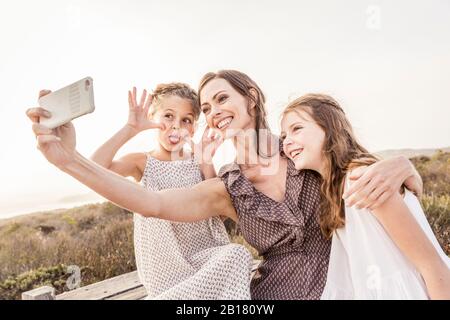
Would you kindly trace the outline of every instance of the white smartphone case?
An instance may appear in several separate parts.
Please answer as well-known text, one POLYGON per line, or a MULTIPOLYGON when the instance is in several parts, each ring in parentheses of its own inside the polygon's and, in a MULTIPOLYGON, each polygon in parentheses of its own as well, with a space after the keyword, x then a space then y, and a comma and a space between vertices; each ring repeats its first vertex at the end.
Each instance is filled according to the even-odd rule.
POLYGON ((87 77, 72 84, 51 93, 40 98, 38 102, 41 107, 51 112, 51 118, 40 118, 40 123, 52 129, 62 125, 76 118, 86 114, 91 113, 95 110, 93 91, 93 80, 91 77, 87 77))

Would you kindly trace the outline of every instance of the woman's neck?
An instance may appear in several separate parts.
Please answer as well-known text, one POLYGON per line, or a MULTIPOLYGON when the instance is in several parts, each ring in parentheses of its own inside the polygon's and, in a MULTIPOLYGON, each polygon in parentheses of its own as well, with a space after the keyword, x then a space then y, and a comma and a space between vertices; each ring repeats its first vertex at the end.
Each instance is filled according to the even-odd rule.
POLYGON ((257 143, 256 138, 246 133, 247 134, 238 135, 233 138, 233 144, 235 148, 236 152, 236 162, 240 165, 245 165, 245 166, 258 164, 257 143))

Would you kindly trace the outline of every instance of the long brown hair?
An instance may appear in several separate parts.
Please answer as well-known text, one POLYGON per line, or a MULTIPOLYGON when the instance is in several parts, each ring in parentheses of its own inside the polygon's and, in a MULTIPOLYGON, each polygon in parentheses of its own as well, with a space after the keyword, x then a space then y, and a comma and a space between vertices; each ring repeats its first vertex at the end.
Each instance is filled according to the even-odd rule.
MULTIPOLYGON (((260 87, 248 75, 236 70, 221 70, 217 72, 210 72, 204 75, 201 80, 198 89, 199 98, 201 91, 207 83, 214 79, 224 79, 237 91, 255 104, 255 121, 256 125, 255 127, 257 143, 257 154, 261 157, 261 148, 260 144, 261 140, 260 134, 262 129, 270 135, 270 130, 267 119, 267 112, 265 106, 265 97, 260 87), (256 97, 251 94, 251 89, 256 90, 256 97)), ((250 107, 246 110, 250 116, 250 107)))
POLYGON ((321 186, 322 195, 319 211, 319 223, 323 234, 329 239, 335 230, 345 225, 345 214, 342 196, 344 190, 345 178, 346 174, 354 168, 363 165, 370 165, 378 160, 375 156, 369 153, 364 147, 360 145, 355 136, 352 127, 339 103, 328 95, 320 94, 307 94, 296 99, 290 103, 288 105, 283 112, 283 116, 290 112, 306 111, 313 119, 325 132, 325 139, 323 148, 323 152, 326 163, 321 186))

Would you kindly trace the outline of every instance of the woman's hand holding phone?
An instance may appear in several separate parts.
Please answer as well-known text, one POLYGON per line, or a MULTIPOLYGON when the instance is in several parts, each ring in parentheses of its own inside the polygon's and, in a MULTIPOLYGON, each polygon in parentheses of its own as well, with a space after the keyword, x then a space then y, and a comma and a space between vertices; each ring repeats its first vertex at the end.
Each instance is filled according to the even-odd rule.
POLYGON ((165 126, 161 123, 149 119, 148 115, 149 109, 153 99, 151 94, 144 90, 138 104, 136 97, 137 96, 136 87, 133 87, 132 91, 128 91, 128 95, 129 111, 128 120, 126 125, 132 129, 134 134, 137 134, 142 131, 149 129, 159 128, 160 129, 165 129, 165 126))
MULTIPOLYGON (((36 136, 37 143, 37 147, 44 155, 49 162, 60 168, 66 165, 72 161, 76 153, 75 146, 76 148, 76 135, 74 125, 70 122, 65 124, 54 129, 51 129, 39 123, 41 118, 48 118, 52 115, 48 111, 40 107, 36 107, 27 109, 26 114, 32 122, 32 129, 36 136)), ((39 93, 39 98, 52 92, 48 90, 41 90, 39 93)))

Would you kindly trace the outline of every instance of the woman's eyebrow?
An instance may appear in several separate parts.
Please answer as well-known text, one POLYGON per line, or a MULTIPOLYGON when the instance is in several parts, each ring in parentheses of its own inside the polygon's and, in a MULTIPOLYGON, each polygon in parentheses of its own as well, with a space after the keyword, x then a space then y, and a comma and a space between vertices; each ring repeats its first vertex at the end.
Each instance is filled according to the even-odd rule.
POLYGON ((218 96, 217 95, 223 92, 225 92, 225 90, 222 90, 218 92, 213 96, 212 100, 216 100, 214 99, 218 96))
POLYGON ((297 122, 299 121, 292 123, 289 127, 289 129, 293 129, 291 128, 298 124, 301 124, 301 122, 297 122))
MULTIPOLYGON (((216 92, 212 98, 212 100, 215 100, 217 96, 218 95, 223 92, 225 92, 225 90, 220 90, 222 91, 218 91, 217 94, 216 92)), ((201 106, 208 105, 210 104, 207 102, 205 102, 201 104, 201 106)))

